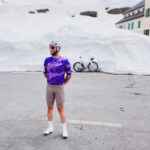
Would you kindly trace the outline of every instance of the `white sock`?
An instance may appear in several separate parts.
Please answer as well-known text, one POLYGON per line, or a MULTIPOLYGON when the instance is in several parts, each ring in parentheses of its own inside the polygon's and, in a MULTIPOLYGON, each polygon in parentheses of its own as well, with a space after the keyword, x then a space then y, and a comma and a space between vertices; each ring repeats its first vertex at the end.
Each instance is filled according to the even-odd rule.
POLYGON ((67 131, 66 123, 62 123, 63 132, 66 131, 67 131))
POLYGON ((49 128, 50 127, 54 128, 53 127, 53 121, 48 121, 49 128))

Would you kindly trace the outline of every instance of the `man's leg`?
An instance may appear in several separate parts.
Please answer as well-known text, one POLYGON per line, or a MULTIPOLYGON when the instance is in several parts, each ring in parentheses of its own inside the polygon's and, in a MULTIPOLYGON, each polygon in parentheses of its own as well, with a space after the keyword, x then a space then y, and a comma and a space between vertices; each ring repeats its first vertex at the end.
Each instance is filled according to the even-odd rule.
POLYGON ((66 123, 66 117, 64 111, 64 107, 62 106, 57 106, 57 109, 59 113, 60 117, 60 119, 61 123, 66 123))
POLYGON ((58 110, 60 116, 60 120, 62 124, 63 134, 62 133, 63 138, 68 138, 67 126, 66 125, 66 117, 64 111, 64 107, 62 106, 57 106, 57 110, 58 110))
POLYGON ((44 131, 44 135, 47 135, 53 132, 53 111, 54 105, 47 105, 47 111, 48 125, 49 127, 44 131))
POLYGON ((46 89, 46 93, 47 107, 47 111, 48 125, 49 127, 44 131, 44 135, 48 135, 48 134, 53 132, 53 112, 54 104, 55 94, 54 94, 52 89, 54 88, 50 85, 47 85, 46 89))
POLYGON ((53 111, 54 105, 47 105, 47 115, 48 121, 53 121, 53 111))
POLYGON ((58 111, 60 116, 60 120, 62 124, 63 134, 62 133, 63 138, 67 138, 68 136, 68 134, 66 124, 66 117, 64 111, 64 107, 62 106, 57 106, 58 111))
POLYGON ((56 90, 56 94, 55 92, 56 96, 57 110, 58 110, 60 117, 61 123, 65 123, 66 121, 66 117, 64 113, 64 86, 63 85, 61 86, 57 86, 56 90))
POLYGON ((66 124, 66 117, 64 111, 64 86, 57 86, 56 95, 57 110, 58 110, 60 116, 60 120, 62 124, 63 134, 62 133, 63 137, 63 138, 67 138, 68 136, 68 134, 66 124))

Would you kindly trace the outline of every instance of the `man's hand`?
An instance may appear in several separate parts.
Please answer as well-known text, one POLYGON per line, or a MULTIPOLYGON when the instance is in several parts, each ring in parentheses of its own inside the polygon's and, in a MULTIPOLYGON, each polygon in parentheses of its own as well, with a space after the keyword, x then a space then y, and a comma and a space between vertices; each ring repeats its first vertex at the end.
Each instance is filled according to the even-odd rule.
POLYGON ((45 78, 47 79, 47 72, 46 74, 44 73, 45 78))
POLYGON ((67 75, 65 79, 64 84, 65 84, 70 80, 72 76, 71 75, 67 75))

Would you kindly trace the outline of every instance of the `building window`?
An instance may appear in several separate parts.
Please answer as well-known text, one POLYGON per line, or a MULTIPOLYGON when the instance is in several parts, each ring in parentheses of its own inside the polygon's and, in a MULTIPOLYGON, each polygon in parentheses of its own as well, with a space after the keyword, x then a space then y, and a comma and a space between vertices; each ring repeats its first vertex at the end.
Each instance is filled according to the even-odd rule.
POLYGON ((150 31, 149 33, 149 30, 144 30, 144 35, 149 35, 150 31))
POLYGON ((120 24, 119 29, 123 29, 123 25, 121 25, 120 24))
POLYGON ((138 10, 138 13, 140 13, 140 10, 138 10))
POLYGON ((145 8, 143 8, 143 13, 145 10, 145 8))
POLYGON ((146 9, 146 17, 149 17, 150 15, 150 8, 146 9))
POLYGON ((141 21, 138 21, 138 28, 141 28, 141 21))
POLYGON ((134 23, 133 22, 131 28, 133 31, 134 27, 134 23))
POLYGON ((128 25, 128 30, 130 30, 130 22, 128 25))

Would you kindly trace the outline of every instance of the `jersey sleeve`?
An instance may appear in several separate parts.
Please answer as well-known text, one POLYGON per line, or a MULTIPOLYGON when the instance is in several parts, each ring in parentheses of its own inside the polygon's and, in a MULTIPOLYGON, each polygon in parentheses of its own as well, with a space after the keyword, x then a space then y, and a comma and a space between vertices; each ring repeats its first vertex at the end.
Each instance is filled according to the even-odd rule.
POLYGON ((69 61, 68 60, 67 58, 65 61, 65 71, 67 75, 71 75, 71 66, 69 61))
POLYGON ((47 74, 47 59, 45 59, 44 64, 44 69, 43 73, 46 74, 47 74))

